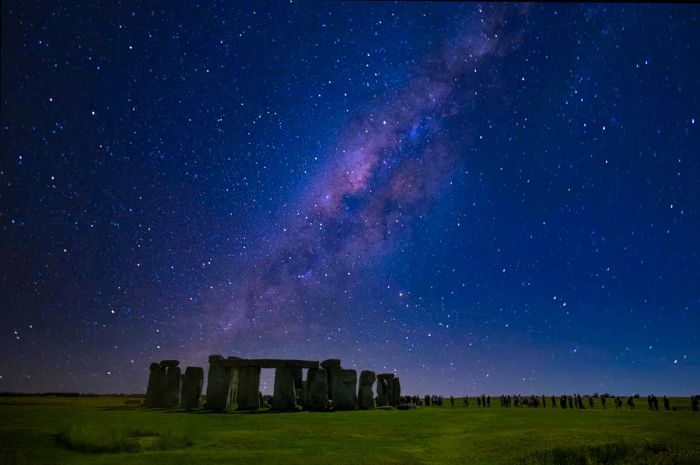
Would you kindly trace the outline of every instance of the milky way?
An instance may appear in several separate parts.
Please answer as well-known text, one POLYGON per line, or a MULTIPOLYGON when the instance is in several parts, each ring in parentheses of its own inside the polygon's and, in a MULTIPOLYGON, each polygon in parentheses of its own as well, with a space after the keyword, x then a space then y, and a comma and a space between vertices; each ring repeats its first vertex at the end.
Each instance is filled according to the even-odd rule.
POLYGON ((224 304, 222 321, 210 323, 225 331, 221 337, 228 338, 252 329, 266 338, 288 337, 290 332, 313 333, 312 323, 318 316, 314 307, 308 304, 309 299, 332 306, 342 305, 334 294, 355 273, 362 273, 366 267, 392 253, 395 235, 405 235, 415 216, 424 213, 449 180, 472 136, 469 132, 470 109, 490 96, 479 94, 476 73, 484 69, 482 62, 517 49, 516 33, 511 29, 506 37, 503 27, 504 22, 522 19, 527 9, 506 10, 497 7, 479 11, 476 17, 461 25, 456 37, 430 54, 402 87, 379 101, 371 111, 358 115, 350 127, 342 131, 336 146, 327 156, 328 163, 320 169, 298 200, 292 202, 278 227, 254 254, 253 261, 242 268, 243 279, 230 304, 224 304))
POLYGON ((298 2, 114 6, 106 16, 100 3, 80 5, 2 2, 2 87, 0 187, 0 390, 45 391, 143 392, 152 360, 179 359, 183 365, 206 366, 208 354, 314 359, 341 358, 345 367, 399 373, 405 392, 421 394, 598 392, 687 395, 700 384, 699 318, 700 242, 698 131, 700 31, 697 5, 567 4, 489 5, 455 2, 298 2))

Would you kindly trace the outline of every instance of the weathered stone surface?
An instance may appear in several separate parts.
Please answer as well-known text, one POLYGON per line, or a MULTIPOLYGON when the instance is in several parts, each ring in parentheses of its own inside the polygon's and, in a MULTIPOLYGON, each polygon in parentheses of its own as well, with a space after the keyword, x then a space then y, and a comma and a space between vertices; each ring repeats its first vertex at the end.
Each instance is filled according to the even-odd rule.
MULTIPOLYGON (((181 386, 182 380, 181 371, 180 367, 171 363, 165 366, 166 372, 167 385, 163 399, 162 406, 166 408, 174 408, 180 405, 181 386)), ((164 364, 161 361, 161 366, 164 364)), ((174 361, 178 364, 180 362, 174 361)))
POLYGON ((299 390, 302 388, 303 374, 303 369, 299 367, 289 367, 292 369, 292 373, 294 380, 295 389, 299 390))
POLYGON ((219 359, 210 357, 210 365, 208 375, 208 379, 206 395, 206 408, 214 410, 226 410, 229 406, 232 381, 232 369, 221 365, 219 359))
POLYGON ((225 360, 225 359, 222 355, 216 354, 214 354, 209 356, 209 363, 215 363, 220 362, 225 360))
POLYGON ((389 406, 393 401, 393 384, 394 374, 379 374, 377 377, 377 406, 389 406))
POLYGON ((393 378, 392 395, 392 401, 391 405, 395 407, 396 407, 400 404, 401 390, 400 381, 398 377, 393 378))
POLYGON ((358 404, 360 409, 369 409, 374 408, 374 395, 372 387, 376 379, 376 375, 374 371, 364 370, 360 373, 358 393, 358 404))
POLYGON ((272 402, 272 409, 280 411, 290 411, 296 409, 296 394, 294 380, 294 368, 286 366, 275 369, 274 392, 272 402))
POLYGON ((328 405, 327 375, 325 370, 321 368, 313 368, 308 370, 307 375, 306 387, 305 406, 308 410, 325 410, 328 405))
POLYGON ((286 365, 291 367, 303 369, 318 368, 320 365, 318 361, 301 360, 288 359, 284 360, 286 365))
POLYGON ((273 359, 244 359, 237 357, 229 357, 220 363, 224 366, 234 368, 255 366, 262 368, 279 368, 287 366, 301 369, 304 368, 318 368, 319 364, 319 361, 297 360, 273 359))
POLYGON ((179 361, 177 360, 162 360, 160 363, 161 366, 167 368, 171 367, 175 367, 179 366, 179 361))
POLYGON ((161 367, 159 363, 152 363, 150 366, 150 371, 145 401, 145 405, 148 407, 155 408, 161 407, 162 400, 167 387, 167 377, 165 368, 161 367))
POLYGON ((305 408, 306 406, 306 401, 307 393, 306 389, 307 381, 303 379, 301 386, 301 390, 297 389, 298 394, 299 392, 298 400, 298 404, 305 408))
POLYGON ((327 378, 328 399, 335 403, 334 395, 335 391, 334 387, 337 376, 337 373, 341 366, 341 359, 328 359, 321 362, 321 366, 326 370, 327 378))
POLYGON ((260 384, 260 376, 261 370, 259 366, 251 366, 238 368, 238 410, 255 410, 261 407, 260 392, 259 388, 260 384))
POLYGON ((330 368, 340 368, 341 366, 341 360, 339 359, 329 359, 322 361, 320 365, 323 369, 327 370, 330 368))
POLYGON ((358 408, 357 389, 357 372, 353 369, 341 369, 336 369, 336 376, 334 379, 334 393, 333 397, 334 403, 334 409, 339 410, 350 410, 358 408))
POLYGON ((181 404, 182 408, 189 409, 195 409, 199 407, 199 399, 202 393, 204 372, 202 367, 187 367, 183 376, 182 383, 181 404))

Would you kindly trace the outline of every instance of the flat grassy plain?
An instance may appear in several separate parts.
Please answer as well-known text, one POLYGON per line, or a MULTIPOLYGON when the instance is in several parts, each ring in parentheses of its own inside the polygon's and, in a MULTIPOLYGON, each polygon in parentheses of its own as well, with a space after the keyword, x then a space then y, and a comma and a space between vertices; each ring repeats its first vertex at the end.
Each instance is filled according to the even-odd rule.
POLYGON ((577 410, 514 408, 477 408, 473 398, 470 408, 463 408, 459 399, 454 406, 433 407, 402 411, 386 410, 316 413, 211 413, 174 410, 148 410, 122 397, 41 397, 0 397, 0 464, 42 465, 65 464, 293 464, 497 464, 581 464, 700 464, 700 413, 690 411, 688 398, 672 398, 676 411, 648 412, 645 398, 639 399, 635 410, 609 408, 602 411, 597 399, 595 409, 577 410))

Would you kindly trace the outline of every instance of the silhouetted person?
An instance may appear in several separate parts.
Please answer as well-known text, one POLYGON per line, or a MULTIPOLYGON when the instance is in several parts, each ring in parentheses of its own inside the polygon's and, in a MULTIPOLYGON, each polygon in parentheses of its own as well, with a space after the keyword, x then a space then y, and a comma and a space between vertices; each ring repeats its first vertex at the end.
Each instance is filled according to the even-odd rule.
POLYGON ((573 409, 574 407, 573 400, 573 396, 568 396, 568 405, 569 409, 573 409))
POLYGON ((591 410, 594 406, 594 401, 592 396, 589 396, 588 399, 589 408, 591 408, 591 410))
POLYGON ((477 406, 480 407, 481 407, 481 397, 477 396, 477 406))
POLYGON ((487 407, 489 407, 490 409, 491 405, 491 396, 488 396, 487 399, 487 407))
POLYGON ((670 410, 670 404, 669 400, 667 396, 664 396, 663 398, 663 402, 664 408, 666 411, 670 410))
POLYGON ((451 394, 450 399, 451 407, 454 407, 454 398, 451 394))
POLYGON ((606 396, 602 396, 601 399, 601 405, 603 409, 606 409, 606 400, 607 400, 606 396))
POLYGON ((463 403, 464 407, 469 407, 469 400, 468 395, 465 395, 464 398, 463 403))
POLYGON ((632 396, 629 396, 627 402, 627 404, 630 409, 634 409, 635 408, 634 399, 632 396))
POLYGON ((551 398, 552 408, 557 408, 556 398, 553 394, 551 398))
POLYGON ((694 411, 698 411, 699 407, 700 400, 700 396, 696 395, 695 396, 691 396, 691 410, 694 411))

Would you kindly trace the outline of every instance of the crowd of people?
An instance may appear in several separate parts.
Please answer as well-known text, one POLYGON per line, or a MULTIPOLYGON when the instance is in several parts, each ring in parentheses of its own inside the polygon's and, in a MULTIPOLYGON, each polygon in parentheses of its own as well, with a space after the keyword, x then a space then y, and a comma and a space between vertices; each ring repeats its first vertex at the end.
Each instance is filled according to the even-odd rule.
MULTIPOLYGON (((532 395, 524 396, 517 395, 501 395, 498 400, 501 408, 545 408, 578 409, 595 408, 597 399, 602 409, 607 409, 607 400, 611 399, 616 409, 622 409, 625 403, 628 409, 635 409, 635 400, 640 396, 612 396, 608 394, 598 395, 585 395, 577 394, 546 397, 545 395, 539 396, 532 395)), ((400 400, 401 404, 410 404, 427 407, 444 405, 444 397, 440 395, 426 395, 422 398, 418 396, 402 396, 400 400)), ((484 395, 474 396, 477 408, 491 408, 491 396, 484 395)), ((647 395, 647 403, 649 411, 659 411, 659 399, 654 395, 647 395)), ((698 411, 700 403, 700 395, 691 396, 691 410, 698 411)), ((663 396, 662 403, 664 410, 672 410, 668 396, 663 396)), ((466 395, 460 399, 463 407, 470 407, 470 397, 466 395)), ((449 405, 454 408, 456 400, 454 396, 449 396, 449 405)))

